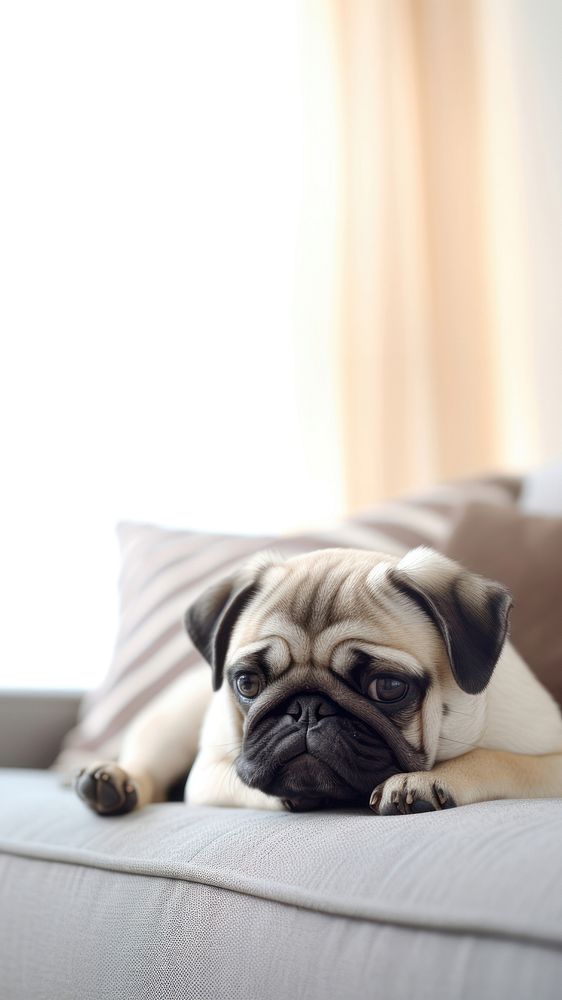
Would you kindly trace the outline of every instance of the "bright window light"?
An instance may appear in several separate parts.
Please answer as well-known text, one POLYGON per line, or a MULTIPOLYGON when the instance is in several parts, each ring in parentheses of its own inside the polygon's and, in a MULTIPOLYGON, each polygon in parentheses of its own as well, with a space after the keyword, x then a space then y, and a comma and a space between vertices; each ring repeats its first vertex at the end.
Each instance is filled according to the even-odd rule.
POLYGON ((100 682, 108 665, 115 630, 117 558, 114 525, 120 518, 222 530, 258 531, 290 528, 303 515, 303 498, 297 487, 304 460, 299 442, 294 366, 295 255, 302 190, 303 123, 299 88, 297 3, 29 3, 22 0, 0 11, 0 179, 2 486, 3 639, 0 685, 80 688, 100 682))

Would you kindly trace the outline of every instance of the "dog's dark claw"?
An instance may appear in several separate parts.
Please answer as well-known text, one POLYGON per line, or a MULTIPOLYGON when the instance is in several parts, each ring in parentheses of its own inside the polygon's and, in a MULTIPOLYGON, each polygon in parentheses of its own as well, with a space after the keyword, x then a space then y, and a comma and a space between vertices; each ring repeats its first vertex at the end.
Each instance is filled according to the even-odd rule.
POLYGON ((442 786, 435 784, 434 787, 435 794, 442 809, 456 808, 456 803, 452 796, 447 793, 442 786))

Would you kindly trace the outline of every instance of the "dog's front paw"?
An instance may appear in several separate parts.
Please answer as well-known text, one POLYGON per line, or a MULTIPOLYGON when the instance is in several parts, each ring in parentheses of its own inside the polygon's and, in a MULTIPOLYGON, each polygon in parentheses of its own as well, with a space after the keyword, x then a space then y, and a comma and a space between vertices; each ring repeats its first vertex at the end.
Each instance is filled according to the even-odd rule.
POLYGON ((113 762, 94 765, 81 770, 77 776, 75 786, 78 796, 92 809, 101 815, 119 815, 132 811, 137 804, 138 798, 137 791, 134 783, 126 772, 113 762))
POLYGON ((376 787, 371 795, 370 804, 371 809, 378 815, 394 815, 426 812, 455 807, 457 804, 450 790, 443 781, 430 771, 395 775, 376 787))

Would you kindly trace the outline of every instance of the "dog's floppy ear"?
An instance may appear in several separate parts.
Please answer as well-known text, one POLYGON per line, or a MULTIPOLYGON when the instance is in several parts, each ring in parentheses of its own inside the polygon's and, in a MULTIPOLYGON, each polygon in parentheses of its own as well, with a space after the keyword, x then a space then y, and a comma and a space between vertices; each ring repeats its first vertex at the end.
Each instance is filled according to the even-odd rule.
POLYGON ((232 631, 240 614, 258 590, 255 579, 243 585, 237 585, 236 577, 230 577, 207 589, 187 610, 184 620, 186 629, 196 648, 211 665, 213 690, 217 691, 222 683, 224 665, 232 631))
POLYGON ((390 578, 397 589, 415 601, 433 621, 441 634, 456 683, 467 693, 479 694, 486 688, 507 638, 512 600, 511 595, 505 587, 465 570, 461 566, 429 549, 421 547, 407 554, 390 572, 390 578))
POLYGON ((274 552, 265 552, 260 554, 240 570, 210 587, 188 608, 184 618, 185 627, 194 645, 211 666, 213 690, 217 691, 222 683, 224 666, 231 636, 237 621, 242 612, 259 590, 261 573, 265 568, 278 560, 274 552))

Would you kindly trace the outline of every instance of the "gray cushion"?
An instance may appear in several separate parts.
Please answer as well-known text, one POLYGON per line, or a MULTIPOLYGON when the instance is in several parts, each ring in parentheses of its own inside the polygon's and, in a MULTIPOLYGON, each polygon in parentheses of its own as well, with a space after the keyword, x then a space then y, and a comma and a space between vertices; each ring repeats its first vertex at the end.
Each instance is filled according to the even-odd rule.
POLYGON ((5 1000, 167 997, 211 1000, 305 998, 446 998, 559 997, 562 968, 562 802, 557 800, 496 802, 433 814, 378 818, 366 813, 291 814, 159 805, 125 817, 107 820, 88 812, 56 775, 40 772, 0 771, 0 963, 5 1000))

